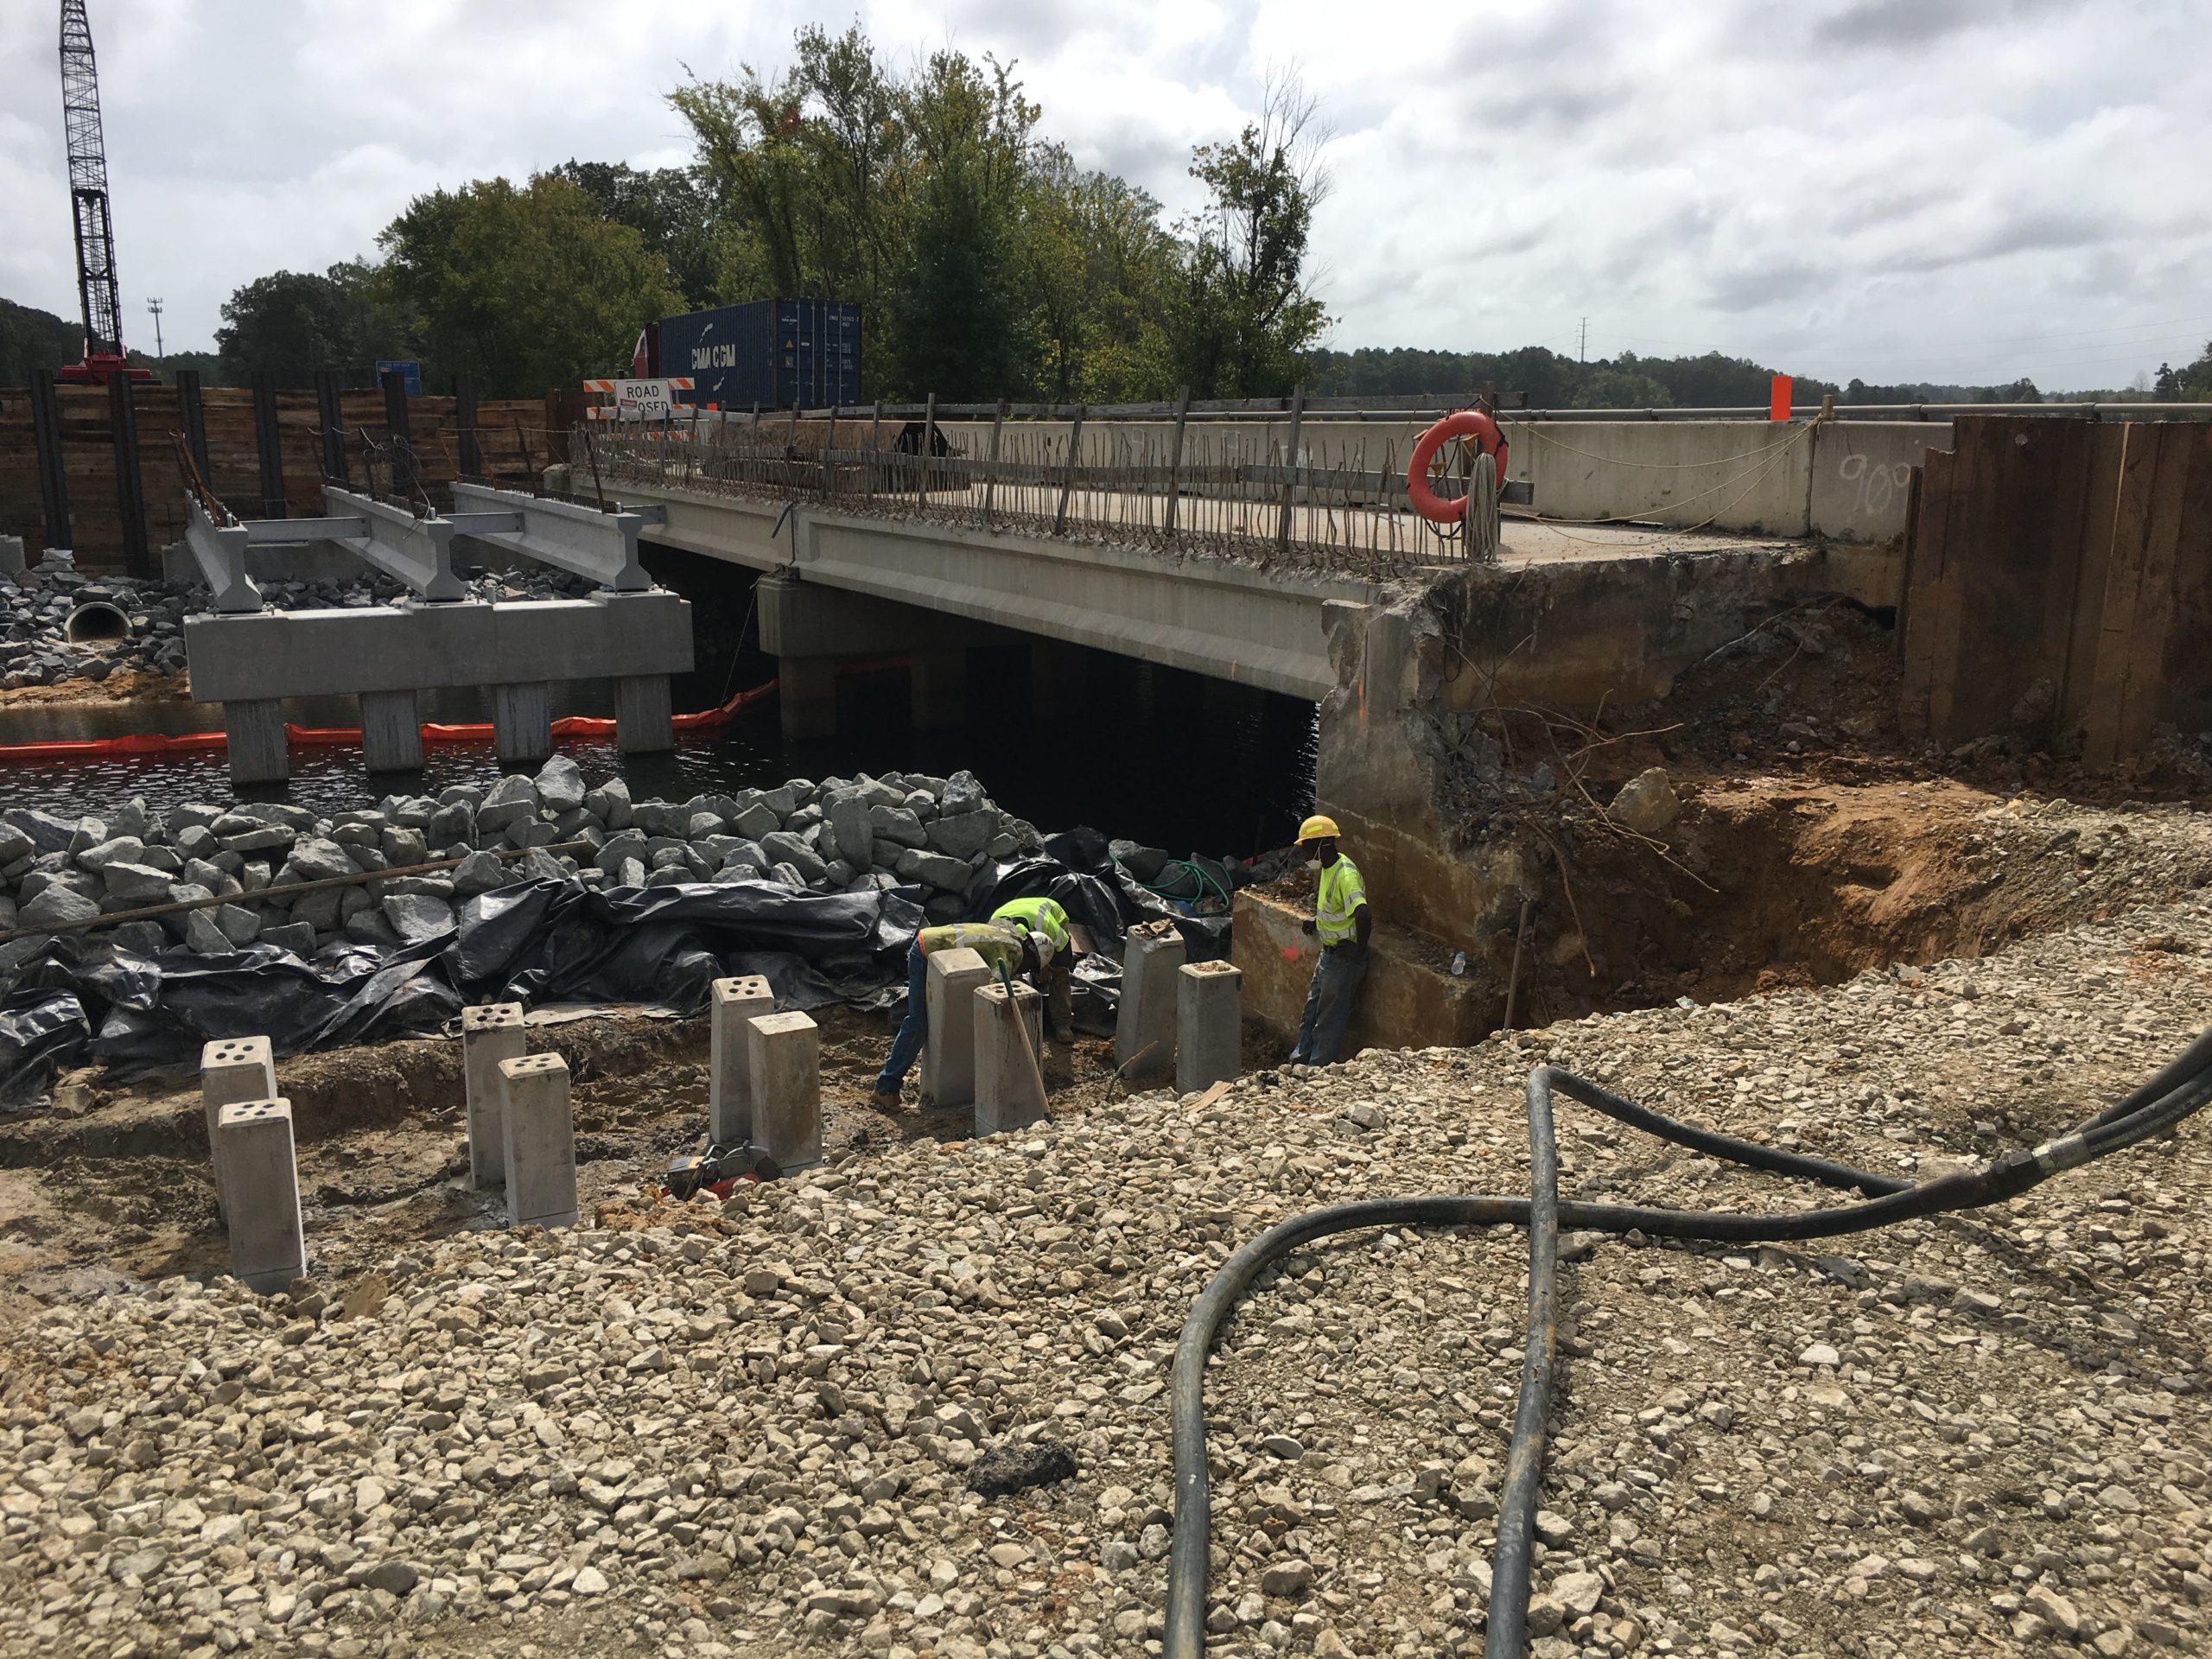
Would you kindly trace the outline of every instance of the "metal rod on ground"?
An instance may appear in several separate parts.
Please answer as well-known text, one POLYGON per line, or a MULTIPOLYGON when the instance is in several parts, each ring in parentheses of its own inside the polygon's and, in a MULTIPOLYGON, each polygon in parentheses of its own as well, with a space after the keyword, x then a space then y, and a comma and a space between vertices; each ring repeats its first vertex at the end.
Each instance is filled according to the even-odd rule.
POLYGON ((1007 405, 1001 401, 994 416, 988 456, 990 467, 986 478, 982 515, 986 526, 992 524, 995 506, 997 466, 1001 457, 1001 439, 1007 405))
POLYGON ((1053 533, 1064 533, 1072 493, 1083 429, 1088 405, 1078 405, 1071 426, 1067 460, 1058 502, 1053 522, 1053 533))
MULTIPOLYGON (((87 919, 19 929, 0 935, 0 944, 24 938, 72 932, 179 913, 247 899, 259 904, 273 898, 429 874, 458 866, 466 859, 445 859, 411 866, 268 887, 254 893, 222 895, 118 912, 87 919)), ((576 841, 544 848, 550 855, 593 849, 588 841, 576 841)), ((497 859, 525 857, 531 849, 486 849, 497 859)))
POLYGON ((1050 1096, 1042 1075, 1040 1060, 1030 1036, 1027 1021, 1014 993, 1009 970, 1001 963, 1000 969, 1001 982, 1007 994, 1007 1009, 1014 1020, 1037 1085, 1040 1109, 1050 1096))
POLYGON ((931 468, 933 463, 937 397, 933 391, 928 396, 925 406, 924 425, 919 444, 920 484, 918 505, 925 508, 928 504, 931 468))
POLYGON ((1509 979, 1502 1031, 1512 1031, 1516 1006, 1518 971, 1522 958, 1523 940, 1530 910, 1530 901, 1525 895, 1522 900, 1516 928, 1514 951, 1509 979))
POLYGON ((1278 553, 1287 553, 1291 536, 1302 413, 1305 397, 1305 390, 1301 385, 1294 389, 1291 404, 1285 461, 1286 474, 1276 542, 1278 553))
POLYGON ((1180 390, 1175 412, 1175 422, 1169 459, 1163 529, 1166 539, 1172 543, 1176 532, 1179 493, 1179 480, 1190 399, 1189 389, 1186 384, 1180 390))

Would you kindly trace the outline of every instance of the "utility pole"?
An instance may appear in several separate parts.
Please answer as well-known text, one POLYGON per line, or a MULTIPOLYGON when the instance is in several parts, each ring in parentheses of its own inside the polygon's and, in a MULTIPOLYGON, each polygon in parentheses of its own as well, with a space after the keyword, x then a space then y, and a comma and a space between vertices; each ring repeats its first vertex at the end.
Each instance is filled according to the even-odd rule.
POLYGON ((1578 342, 1578 362, 1586 362, 1587 316, 1580 318, 1578 342))
POLYGON ((157 366, 164 362, 161 322, 163 307, 162 299, 154 296, 148 301, 148 308, 153 318, 156 332, 156 347, 157 366))

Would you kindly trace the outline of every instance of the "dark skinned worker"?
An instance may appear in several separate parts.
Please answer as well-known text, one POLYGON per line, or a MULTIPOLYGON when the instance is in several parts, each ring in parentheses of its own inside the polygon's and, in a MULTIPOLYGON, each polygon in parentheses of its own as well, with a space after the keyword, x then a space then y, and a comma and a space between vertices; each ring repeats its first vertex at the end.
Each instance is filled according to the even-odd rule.
POLYGON ((875 1083, 870 1103, 880 1110, 900 1110, 900 1088, 906 1075, 920 1052, 927 1034, 927 957, 939 950, 964 948, 975 950, 995 976, 1020 974, 1035 982, 1040 963, 1036 945, 1024 931, 993 923, 965 922, 921 929, 910 949, 908 962, 908 996, 906 1012, 885 1066, 875 1083))
POLYGON ((1075 951, 1067 913, 1061 905, 1047 896, 1014 899, 995 908, 990 918, 992 925, 1025 931, 1036 944, 1046 982, 1046 1024, 1052 1041, 1071 1044, 1074 1037, 1072 1020, 1072 969, 1075 951))
POLYGON ((1337 1063, 1357 989, 1367 970, 1372 918, 1359 870, 1338 848, 1338 828, 1332 818, 1318 815, 1307 818, 1300 827, 1299 843, 1311 848, 1319 870, 1315 915, 1303 925, 1305 932, 1319 937, 1322 950, 1305 1007, 1298 1038, 1288 1064, 1319 1066, 1337 1063))

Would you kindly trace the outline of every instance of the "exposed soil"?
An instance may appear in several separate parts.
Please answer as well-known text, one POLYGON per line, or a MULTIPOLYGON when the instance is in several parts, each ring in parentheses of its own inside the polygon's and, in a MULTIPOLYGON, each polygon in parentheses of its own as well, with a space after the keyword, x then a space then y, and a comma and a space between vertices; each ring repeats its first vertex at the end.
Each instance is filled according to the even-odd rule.
POLYGON ((90 709, 118 708, 156 702, 189 702, 188 675, 167 674, 149 671, 118 670, 97 683, 88 678, 73 678, 49 684, 0 689, 0 709, 27 707, 76 707, 90 709))
MULTIPOLYGON (((0 1120, 0 1329, 55 1295, 118 1281, 226 1272, 226 1240, 216 1214, 197 1077, 155 1077, 119 1084, 90 1067, 60 1079, 48 1103, 0 1120)), ((468 1185, 463 1084, 458 1037, 412 1038, 279 1060, 280 1086, 293 1106, 311 1269, 345 1281, 414 1243, 505 1224, 500 1196, 468 1185)), ((611 1201, 649 1198, 673 1157, 701 1149, 709 1092, 707 1020, 626 1012, 531 1027, 532 1052, 559 1052, 571 1067, 581 1206, 586 1214, 611 1201)), ((893 1029, 884 1017, 828 1007, 814 1014, 821 1027, 825 1152, 831 1157, 923 1139, 965 1140, 973 1127, 969 1109, 912 1109, 887 1116, 868 1103, 893 1029)), ((1112 1042, 1079 1035, 1074 1046, 1047 1043, 1042 1059, 1054 1114, 1080 1113, 1125 1091, 1113 1078, 1112 1042)), ((1255 1046, 1247 1058, 1255 1070, 1274 1057, 1255 1046)))

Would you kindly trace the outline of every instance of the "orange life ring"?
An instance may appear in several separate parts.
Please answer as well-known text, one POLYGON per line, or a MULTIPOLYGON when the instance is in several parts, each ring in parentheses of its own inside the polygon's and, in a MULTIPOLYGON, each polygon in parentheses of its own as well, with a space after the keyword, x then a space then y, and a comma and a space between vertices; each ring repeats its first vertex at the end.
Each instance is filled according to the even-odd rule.
POLYGON ((1483 410, 1470 409, 1453 412, 1428 428, 1417 442, 1407 468, 1407 489, 1413 508, 1428 522, 1456 524, 1465 516, 1465 497, 1442 500, 1433 493, 1427 486, 1427 468, 1437 450, 1449 438, 1473 436, 1484 452, 1494 460, 1498 484, 1502 489, 1507 479, 1508 445, 1497 423, 1483 410))

